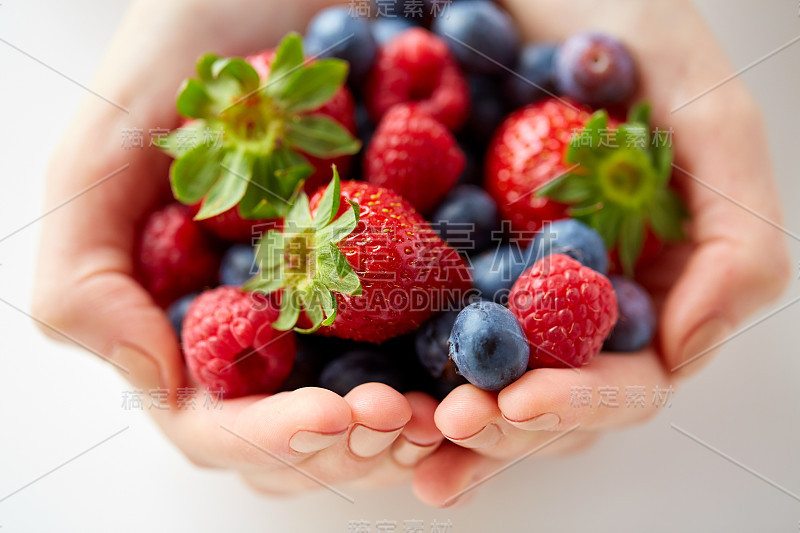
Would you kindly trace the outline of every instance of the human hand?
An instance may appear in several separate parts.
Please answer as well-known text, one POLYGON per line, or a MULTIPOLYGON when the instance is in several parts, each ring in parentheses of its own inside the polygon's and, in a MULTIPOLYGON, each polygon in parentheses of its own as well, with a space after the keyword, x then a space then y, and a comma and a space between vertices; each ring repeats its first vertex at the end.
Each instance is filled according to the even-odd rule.
POLYGON ((659 312, 659 333, 652 348, 633 354, 602 354, 582 369, 534 369, 496 395, 466 384, 453 391, 435 410, 436 427, 458 447, 449 443, 418 465, 414 489, 421 499, 433 505, 451 505, 464 490, 505 461, 542 447, 537 455, 573 451, 591 444, 602 431, 644 421, 658 413, 658 406, 649 401, 656 386, 664 390, 699 370, 747 316, 779 295, 789 279, 791 268, 784 236, 779 229, 782 219, 778 195, 772 175, 766 134, 759 110, 742 83, 735 76, 718 43, 690 2, 673 0, 594 2, 586 0, 565 3, 557 0, 505 0, 504 4, 518 22, 529 41, 560 41, 577 31, 593 27, 619 37, 632 50, 640 70, 640 89, 635 98, 651 101, 653 123, 672 131, 675 162, 673 180, 686 202, 691 214, 688 243, 667 249, 657 264, 643 270, 639 279, 653 295, 659 312), (595 395, 600 388, 620 391, 618 408, 572 406, 572 390, 588 387, 595 395), (645 406, 625 407, 626 387, 640 387, 649 393, 645 406))
POLYGON ((357 479, 368 484, 385 483, 410 476, 410 466, 437 446, 442 437, 433 424, 434 399, 417 393, 403 395, 381 384, 367 384, 355 389, 343 398, 327 390, 310 388, 268 396, 254 396, 224 401, 220 410, 176 408, 178 389, 189 385, 178 342, 165 315, 133 277, 133 256, 138 225, 169 193, 167 174, 170 159, 154 147, 124 151, 119 143, 123 131, 175 128, 180 123, 174 107, 176 89, 191 74, 197 57, 210 50, 223 55, 244 55, 276 44, 287 31, 303 29, 307 20, 330 1, 304 0, 287 11, 281 2, 246 0, 222 3, 211 0, 183 0, 167 3, 145 0, 133 3, 103 63, 93 87, 52 160, 47 177, 47 195, 32 311, 43 331, 58 340, 76 343, 113 363, 138 390, 168 389, 173 408, 151 411, 163 431, 195 464, 237 470, 251 485, 268 493, 287 493, 357 479))

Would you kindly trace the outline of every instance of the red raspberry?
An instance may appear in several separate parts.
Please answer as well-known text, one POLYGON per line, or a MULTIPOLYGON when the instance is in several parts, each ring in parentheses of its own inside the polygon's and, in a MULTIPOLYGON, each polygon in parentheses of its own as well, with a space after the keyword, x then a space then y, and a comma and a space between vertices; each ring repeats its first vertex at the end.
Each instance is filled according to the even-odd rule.
POLYGON ((403 104, 394 107, 382 119, 371 141, 365 156, 365 179, 371 184, 392 189, 408 200, 418 211, 425 213, 436 207, 441 200, 454 185, 465 166, 465 156, 452 135, 440 122, 420 111, 418 107, 403 104))
POLYGON ((159 304, 165 306, 179 297, 201 289, 207 286, 216 284, 220 259, 215 244, 192 219, 191 210, 185 206, 175 203, 167 206, 151 214, 146 221, 140 237, 136 259, 136 273, 141 282, 159 304))
POLYGON ((222 391, 225 399, 252 394, 268 394, 277 390, 291 371, 295 355, 295 340, 293 331, 279 331, 270 327, 280 313, 273 300, 258 294, 244 293, 233 287, 220 287, 200 294, 190 307, 184 319, 182 330, 183 348, 188 368, 193 378, 211 391, 222 391))
MULTIPOLYGON (((253 239, 258 239, 268 229, 276 228, 279 220, 259 220, 243 219, 239 213, 237 206, 227 211, 216 216, 198 221, 197 222, 203 229, 222 239, 232 242, 248 243, 252 243, 253 239)), ((192 216, 196 215, 200 207, 200 203, 190 207, 192 216)))
MULTIPOLYGON (((331 182, 331 165, 335 164, 340 175, 344 178, 348 177, 352 168, 352 156, 348 155, 341 156, 331 159, 323 159, 304 154, 309 163, 314 169, 313 174, 306 180, 304 188, 307 194, 311 195, 321 186, 331 182)), ((345 85, 327 102, 321 107, 311 113, 326 115, 345 127, 351 134, 356 135, 355 107, 355 101, 352 94, 345 85)), ((246 57, 246 61, 257 71, 262 80, 266 80, 269 76, 270 68, 275 56, 275 50, 269 49, 246 57)))
POLYGON ((509 297, 509 308, 520 321, 531 348, 529 367, 577 367, 583 365, 600 352, 604 341, 617 321, 618 311, 616 295, 608 278, 562 254, 554 254, 540 260, 518 278, 511 290, 509 297))
POLYGON ((393 106, 400 103, 410 103, 432 116, 454 131, 463 125, 469 115, 469 89, 464 77, 450 53, 445 42, 431 33, 418 27, 406 31, 390 41, 380 50, 367 83, 366 95, 368 108, 374 122, 379 122, 380 118, 393 106))

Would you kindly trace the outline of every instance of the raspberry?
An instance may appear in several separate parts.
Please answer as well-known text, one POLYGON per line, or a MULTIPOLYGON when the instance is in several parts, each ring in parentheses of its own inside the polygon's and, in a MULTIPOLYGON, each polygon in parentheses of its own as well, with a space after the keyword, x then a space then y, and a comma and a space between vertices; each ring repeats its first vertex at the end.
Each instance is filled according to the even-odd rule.
POLYGON ((509 298, 509 308, 521 323, 531 348, 529 367, 581 366, 600 352, 604 341, 617 321, 618 311, 616 295, 608 278, 582 265, 577 261, 563 254, 554 254, 540 260, 522 274, 512 288, 509 298))
POLYGON ((220 287, 201 294, 191 305, 184 319, 182 331, 183 347, 188 368, 193 378, 211 391, 221 391, 225 398, 230 398, 253 394, 267 394, 276 391, 290 373, 295 355, 295 340, 293 331, 284 332, 273 329, 271 325, 278 317, 279 311, 273 300, 254 293, 244 293, 234 287, 220 287))
POLYGON ((469 114, 469 89, 464 77, 449 51, 445 42, 425 30, 415 28, 406 31, 390 41, 380 51, 367 83, 366 95, 368 108, 375 123, 391 108, 398 103, 410 103, 421 111, 428 113, 453 131, 461 128, 469 114))
POLYGON ((146 221, 139 240, 136 258, 136 268, 137 276, 143 285, 160 305, 165 306, 181 296, 216 284, 219 260, 215 243, 205 234, 197 223, 193 221, 190 209, 175 202, 151 214, 146 221))
POLYGON ((425 213, 436 207, 454 185, 465 166, 465 157, 451 133, 440 123, 430 116, 406 104, 395 107, 384 116, 373 137, 365 156, 365 178, 371 184, 392 189, 408 200, 418 211, 425 213))

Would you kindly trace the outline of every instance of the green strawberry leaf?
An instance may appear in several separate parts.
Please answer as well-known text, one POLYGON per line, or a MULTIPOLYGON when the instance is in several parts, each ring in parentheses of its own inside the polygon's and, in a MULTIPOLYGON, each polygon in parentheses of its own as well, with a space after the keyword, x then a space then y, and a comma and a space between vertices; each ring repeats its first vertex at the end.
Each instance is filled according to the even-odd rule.
POLYGON ((674 191, 667 189, 663 189, 658 192, 656 197, 648 209, 648 220, 653 231, 659 238, 671 242, 678 242, 685 239, 685 235, 683 229, 683 222, 688 218, 688 214, 683 203, 674 191))
POLYGON ((267 95, 274 97, 281 95, 289 82, 291 74, 295 72, 303 66, 304 62, 304 56, 302 38, 299 34, 293 32, 287 35, 278 46, 275 56, 270 69, 270 73, 264 88, 267 95))
POLYGON ((204 201, 195 219, 200 220, 210 218, 225 212, 238 204, 244 195, 248 185, 252 169, 248 153, 241 151, 227 152, 220 163, 221 171, 220 177, 207 193, 204 201))
POLYGON ((647 101, 643 101, 636 104, 630 108, 627 118, 627 123, 637 123, 646 126, 650 124, 651 105, 647 101))
MULTIPOLYGON (((279 331, 287 331, 293 328, 298 319, 302 305, 300 294, 295 288, 287 287, 281 296, 281 306, 279 318, 272 324, 273 328, 279 331)), ((308 309, 305 313, 309 314, 308 309)))
POLYGON ((218 179, 221 171, 220 161, 222 154, 217 150, 209 151, 203 146, 198 146, 178 158, 170 169, 170 177, 173 194, 176 199, 185 204, 196 204, 206 195, 218 179))
POLYGON ((582 202, 589 199, 593 196, 595 187, 593 180, 587 177, 577 174, 567 179, 565 175, 562 179, 557 179, 543 187, 537 192, 537 196, 546 196, 556 201, 563 203, 575 203, 582 202))
POLYGON ((287 112, 297 112, 315 110, 329 100, 339 91, 346 81, 349 67, 347 62, 336 59, 325 59, 317 62, 304 69, 296 71, 292 76, 280 96, 280 100, 287 112))
POLYGON ((236 81, 243 91, 247 93, 258 90, 260 81, 259 75, 251 65, 247 61, 242 58, 223 58, 214 62, 211 69, 212 75, 216 78, 229 78, 236 81))
POLYGON ((308 115, 299 117, 286 125, 285 137, 290 146, 317 157, 328 158, 357 153, 360 149, 361 143, 356 139, 342 126, 337 122, 323 115, 308 115))
POLYGON ((636 262, 641 252, 644 238, 644 224, 641 216, 636 213, 630 212, 623 219, 620 233, 618 253, 623 271, 627 276, 632 276, 636 262))
POLYGON ((203 118, 209 115, 208 111, 212 104, 212 99, 201 82, 195 79, 191 78, 185 80, 179 91, 178 97, 176 101, 176 106, 178 111, 181 116, 189 118, 203 118))
POLYGON ((313 222, 313 227, 318 230, 330 224, 334 219, 339 209, 341 197, 340 186, 340 180, 338 170, 333 165, 333 179, 325 191, 318 206, 316 215, 313 222))

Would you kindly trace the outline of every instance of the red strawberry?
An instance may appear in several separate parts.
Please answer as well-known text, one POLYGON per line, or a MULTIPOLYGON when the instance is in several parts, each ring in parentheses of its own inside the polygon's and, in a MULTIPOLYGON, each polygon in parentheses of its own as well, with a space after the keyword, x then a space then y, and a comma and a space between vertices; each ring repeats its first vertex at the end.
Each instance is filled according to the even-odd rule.
POLYGON ((586 363, 600 352, 604 341, 617 321, 618 311, 616 295, 610 281, 604 276, 563 254, 555 254, 540 260, 520 276, 513 286, 509 295, 509 308, 519 320, 526 335, 531 348, 529 367, 577 367, 586 363))
MULTIPOLYGON (((355 101, 351 92, 346 86, 342 86, 323 106, 317 109, 314 113, 328 116, 346 128, 352 135, 356 135, 355 101)), ((349 176, 352 165, 352 155, 344 155, 330 159, 320 158, 304 153, 305 157, 315 170, 306 180, 304 188, 307 193, 311 194, 330 180, 330 173, 331 165, 336 165, 341 175, 349 176)), ((263 83, 268 79, 270 72, 270 67, 275 57, 275 50, 269 49, 249 56, 245 59, 255 68, 263 83)))
MULTIPOLYGON (((241 217, 237 208, 234 207, 225 212, 210 218, 198 221, 201 227, 205 230, 220 238, 230 242, 251 243, 262 235, 266 230, 277 226, 280 221, 264 219, 260 220, 245 219, 241 217)), ((197 204, 189 208, 192 216, 196 215, 201 205, 197 204)))
POLYGON ((518 239, 525 241, 546 222, 566 217, 566 205, 537 195, 536 190, 564 173, 567 169, 564 159, 572 134, 584 127, 590 115, 586 109, 566 103, 562 100, 548 98, 514 112, 501 124, 489 146, 486 158, 485 187, 498 204, 502 219, 510 221, 512 230, 529 236, 518 239))
POLYGON ((233 287, 220 287, 200 294, 191 305, 184 319, 182 330, 183 348, 188 368, 193 378, 212 392, 221 391, 226 398, 255 394, 268 394, 276 391, 290 373, 295 355, 295 340, 293 331, 284 332, 273 329, 272 325, 279 313, 277 306, 264 296, 244 293, 233 287))
POLYGON ((411 28, 394 38, 381 48, 368 80, 366 90, 367 106, 375 124, 393 106, 400 103, 410 103, 432 116, 454 131, 463 125, 469 115, 469 89, 464 77, 443 40, 423 29, 411 28))
POLYGON ((368 147, 364 163, 366 180, 373 185, 390 188, 405 198, 420 212, 426 213, 433 209, 454 185, 465 166, 465 157, 451 133, 440 122, 406 103, 394 107, 383 117, 368 147))
POLYGON ((315 194, 310 204, 305 196, 301 196, 285 221, 283 233, 274 232, 264 237, 258 247, 260 275, 245 286, 247 290, 275 291, 283 287, 281 319, 274 326, 280 330, 294 327, 303 309, 313 330, 323 324, 320 333, 348 339, 378 343, 414 330, 436 312, 460 303, 471 287, 470 273, 462 258, 440 238, 410 203, 393 191, 366 183, 350 181, 340 183, 334 172, 334 180, 326 189, 315 194))
POLYGON ((177 298, 216 283, 220 259, 215 244, 192 219, 189 208, 176 203, 166 206, 151 214, 146 221, 139 239, 136 255, 136 273, 141 282, 159 304, 165 306, 177 298))

